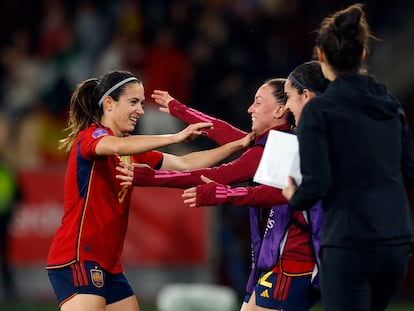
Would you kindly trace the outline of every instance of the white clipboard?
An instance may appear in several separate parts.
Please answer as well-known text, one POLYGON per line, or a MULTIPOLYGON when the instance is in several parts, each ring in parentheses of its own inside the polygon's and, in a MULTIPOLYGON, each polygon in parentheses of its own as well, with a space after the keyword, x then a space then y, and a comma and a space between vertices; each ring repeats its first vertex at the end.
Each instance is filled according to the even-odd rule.
POLYGON ((296 135, 275 130, 271 130, 269 133, 263 154, 253 180, 258 183, 267 185, 282 189, 286 187, 288 176, 292 176, 295 180, 297 185, 301 184, 302 178, 300 171, 300 162, 298 141, 296 135))

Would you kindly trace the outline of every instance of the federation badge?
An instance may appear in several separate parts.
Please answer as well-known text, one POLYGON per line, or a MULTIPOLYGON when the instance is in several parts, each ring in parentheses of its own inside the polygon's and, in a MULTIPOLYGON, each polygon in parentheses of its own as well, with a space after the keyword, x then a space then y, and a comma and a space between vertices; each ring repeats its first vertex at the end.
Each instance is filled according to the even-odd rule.
POLYGON ((102 270, 96 269, 96 268, 90 270, 91 276, 92 284, 98 288, 100 288, 104 285, 104 281, 103 274, 102 270))
POLYGON ((97 138, 103 136, 107 136, 109 134, 107 130, 103 128, 98 128, 92 133, 92 137, 96 139, 97 138))

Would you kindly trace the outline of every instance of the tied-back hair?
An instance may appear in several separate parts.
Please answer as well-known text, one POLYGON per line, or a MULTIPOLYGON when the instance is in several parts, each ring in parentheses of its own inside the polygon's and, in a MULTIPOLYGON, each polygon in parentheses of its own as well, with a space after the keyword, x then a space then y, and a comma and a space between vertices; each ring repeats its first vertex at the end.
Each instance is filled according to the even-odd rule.
POLYGON ((303 94, 304 88, 317 94, 318 95, 325 92, 326 89, 329 84, 329 80, 325 78, 322 72, 321 67, 319 61, 313 60, 303 63, 295 68, 290 74, 288 78, 290 81, 293 88, 297 89, 299 94, 303 94))
MULTIPOLYGON (((68 125, 64 130, 69 132, 67 137, 59 141, 59 149, 65 150, 67 153, 71 149, 79 132, 87 128, 93 123, 100 123, 103 112, 103 106, 98 104, 101 97, 112 87, 121 81, 130 77, 135 77, 135 75, 128 71, 122 71, 119 70, 106 73, 100 78, 90 78, 78 84, 72 94, 70 101, 68 125)), ((113 90, 108 96, 110 96, 116 101, 118 101, 124 90, 127 83, 143 83, 139 80, 135 80, 124 84, 113 90)))
POLYGON ((349 72, 356 72, 365 70, 363 63, 361 56, 364 49, 368 55, 369 49, 369 40, 378 40, 371 32, 363 9, 364 5, 358 2, 323 19, 317 33, 316 46, 323 50, 329 63, 334 71, 338 74, 349 72))
MULTIPOLYGON (((265 85, 266 84, 272 87, 273 91, 272 93, 276 100, 280 103, 284 105, 286 105, 287 99, 286 95, 284 91, 284 87, 286 80, 287 79, 281 78, 273 78, 265 81, 265 85)), ((286 122, 291 126, 289 127, 294 127, 295 123, 294 115, 289 111, 287 111, 286 120, 286 122)))

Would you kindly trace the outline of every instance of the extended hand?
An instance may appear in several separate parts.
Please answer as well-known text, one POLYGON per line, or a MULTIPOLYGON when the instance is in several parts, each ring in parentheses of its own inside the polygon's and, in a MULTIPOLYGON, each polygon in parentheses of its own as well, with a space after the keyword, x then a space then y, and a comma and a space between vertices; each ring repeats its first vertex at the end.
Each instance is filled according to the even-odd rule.
POLYGON ((201 122, 197 123, 188 125, 185 129, 175 135, 178 135, 178 142, 187 142, 192 140, 201 135, 205 135, 207 134, 207 130, 211 130, 213 128, 213 124, 208 122, 201 122))
POLYGON ((168 107, 168 103, 175 99, 166 91, 158 90, 154 90, 153 94, 151 94, 151 98, 153 98, 155 102, 156 103, 160 105, 159 110, 166 113, 170 114, 169 108, 168 107))
POLYGON ((125 162, 120 162, 116 168, 116 170, 123 174, 114 176, 121 181, 121 185, 128 185, 128 186, 132 185, 133 176, 134 174, 133 165, 130 164, 125 162))
POLYGON ((129 186, 133 184, 132 183, 134 175, 134 167, 150 167, 146 164, 141 164, 137 163, 131 164, 124 162, 120 162, 118 166, 117 165, 116 170, 123 174, 114 176, 122 182, 120 183, 122 186, 127 185, 129 186))
MULTIPOLYGON (((189 207, 197 207, 196 205, 197 191, 197 187, 192 187, 185 190, 184 191, 182 195, 183 200, 184 198, 184 203, 189 205, 189 207)), ((210 179, 202 175, 201 174, 201 179, 204 183, 208 184, 209 183, 214 181, 210 179)))
POLYGON ((297 185, 293 177, 292 176, 288 176, 288 186, 282 190, 282 193, 285 198, 289 201, 293 195, 296 191, 297 187, 297 185))
POLYGON ((252 132, 250 133, 249 133, 244 137, 238 140, 241 144, 243 147, 243 149, 249 147, 254 140, 256 136, 256 134, 252 132))

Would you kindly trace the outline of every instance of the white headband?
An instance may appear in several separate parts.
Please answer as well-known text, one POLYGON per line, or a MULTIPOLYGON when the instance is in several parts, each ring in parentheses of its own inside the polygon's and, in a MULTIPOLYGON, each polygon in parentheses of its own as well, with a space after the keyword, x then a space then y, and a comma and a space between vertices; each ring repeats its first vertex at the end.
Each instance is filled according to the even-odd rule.
POLYGON ((114 90, 126 83, 134 80, 138 81, 138 79, 134 77, 129 77, 119 82, 112 87, 103 94, 103 95, 98 102, 98 106, 101 106, 105 97, 112 93, 114 90))

